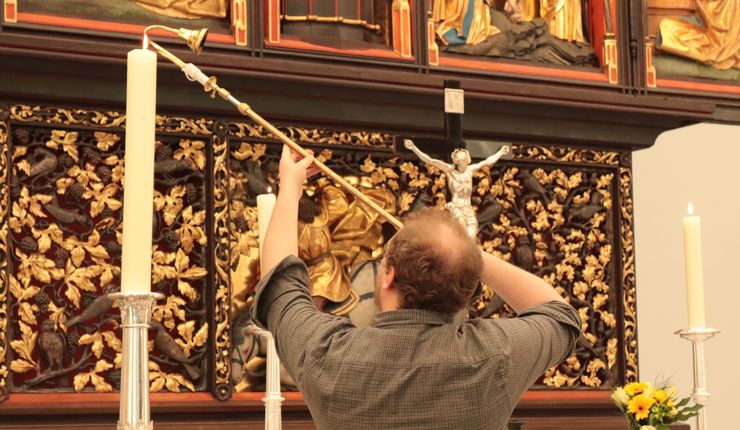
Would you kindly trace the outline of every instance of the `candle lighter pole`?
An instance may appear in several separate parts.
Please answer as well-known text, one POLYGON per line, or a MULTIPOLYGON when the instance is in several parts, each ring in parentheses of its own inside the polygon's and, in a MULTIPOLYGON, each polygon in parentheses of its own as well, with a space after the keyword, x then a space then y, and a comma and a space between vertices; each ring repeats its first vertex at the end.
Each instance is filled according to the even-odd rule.
POLYGON ((692 328, 680 330, 674 333, 692 342, 693 366, 693 373, 694 389, 692 393, 692 397, 695 403, 705 406, 698 411, 697 420, 697 430, 708 430, 706 408, 710 395, 707 389, 706 376, 706 368, 704 342, 721 332, 712 328, 692 328))

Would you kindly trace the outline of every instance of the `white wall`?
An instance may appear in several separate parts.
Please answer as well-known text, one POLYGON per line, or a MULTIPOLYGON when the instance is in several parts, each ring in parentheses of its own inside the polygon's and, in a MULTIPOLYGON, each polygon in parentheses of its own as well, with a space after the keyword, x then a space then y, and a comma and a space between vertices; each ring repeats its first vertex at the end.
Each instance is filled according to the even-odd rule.
POLYGON ((739 409, 737 402, 740 398, 740 127, 701 124, 664 133, 651 148, 635 153, 633 158, 639 360, 641 380, 652 381, 668 378, 677 385, 681 395, 689 395, 693 388, 691 350, 689 341, 681 339, 672 332, 688 326, 684 275, 682 217, 687 213, 687 205, 690 200, 702 221, 704 277, 707 324, 723 332, 706 343, 708 388, 711 395, 708 409, 709 428, 713 430, 728 430, 740 427, 739 409))

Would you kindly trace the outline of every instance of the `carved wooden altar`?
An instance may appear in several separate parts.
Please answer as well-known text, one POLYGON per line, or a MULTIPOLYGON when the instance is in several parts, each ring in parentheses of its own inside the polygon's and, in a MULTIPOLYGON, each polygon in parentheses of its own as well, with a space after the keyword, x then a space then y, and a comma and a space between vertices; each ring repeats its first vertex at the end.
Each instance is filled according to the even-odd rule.
MULTIPOLYGON (((432 13, 436 2, 411 0, 336 2, 336 8, 313 9, 312 2, 231 0, 226 19, 201 18, 218 26, 199 58, 187 53, 176 41, 163 38, 168 49, 198 66, 301 144, 314 150, 328 166, 365 189, 385 190, 394 200, 392 209, 401 216, 423 205, 443 205, 447 197, 445 177, 400 148, 399 137, 438 139, 443 136, 442 89, 444 79, 459 80, 466 93, 465 139, 513 143, 513 157, 475 175, 473 204, 482 220, 479 237, 482 247, 547 279, 580 312, 585 330, 575 354, 545 374, 523 398, 513 416, 529 429, 562 428, 616 429, 626 427, 608 397, 611 386, 638 379, 636 296, 634 261, 631 152, 652 145, 661 132, 701 121, 740 122, 740 86, 726 74, 680 75, 681 69, 653 65, 656 27, 663 17, 694 13, 657 0, 641 2, 588 1, 587 39, 594 52, 590 65, 569 66, 472 54, 445 46, 432 13)), ((143 11, 133 10, 129 23, 104 14, 71 16, 33 1, 4 0, 0 32, 0 410, 0 428, 35 428, 49 422, 62 427, 111 428, 118 406, 120 335, 116 310, 99 298, 119 283, 126 52, 139 45, 143 11), (64 339, 64 350, 55 358, 39 339, 44 336, 64 339)), ((211 100, 166 62, 159 69, 155 202, 153 289, 167 295, 153 316, 188 358, 185 364, 152 345, 150 364, 153 414, 158 428, 221 428, 230 424, 259 429, 262 409, 258 364, 246 370, 253 377, 234 381, 236 336, 258 275, 255 197, 274 177, 279 145, 270 133, 244 118, 220 100, 211 100)), ((299 393, 286 393, 284 428, 313 428, 299 393)), ((488 313, 489 293, 471 307, 470 316, 507 317, 507 308, 488 313)), ((383 245, 380 227, 371 232, 375 241, 364 250, 370 255, 383 245)), ((443 159, 452 149, 442 144, 424 150, 443 159)), ((319 178, 308 185, 309 196, 330 186, 319 178)), ((494 2, 494 23, 503 16, 504 2, 494 2)))

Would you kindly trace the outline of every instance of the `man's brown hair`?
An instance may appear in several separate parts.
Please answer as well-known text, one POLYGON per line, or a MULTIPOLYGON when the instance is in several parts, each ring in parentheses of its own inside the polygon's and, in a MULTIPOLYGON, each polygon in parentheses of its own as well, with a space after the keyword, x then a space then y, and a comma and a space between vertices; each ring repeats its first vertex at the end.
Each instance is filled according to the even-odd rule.
POLYGON ((401 309, 424 309, 444 313, 454 313, 466 306, 476 289, 483 269, 483 260, 476 242, 468 235, 465 228, 446 211, 435 208, 424 208, 408 216, 404 221, 404 226, 387 245, 386 256, 387 265, 395 269, 394 287, 401 294, 401 309))

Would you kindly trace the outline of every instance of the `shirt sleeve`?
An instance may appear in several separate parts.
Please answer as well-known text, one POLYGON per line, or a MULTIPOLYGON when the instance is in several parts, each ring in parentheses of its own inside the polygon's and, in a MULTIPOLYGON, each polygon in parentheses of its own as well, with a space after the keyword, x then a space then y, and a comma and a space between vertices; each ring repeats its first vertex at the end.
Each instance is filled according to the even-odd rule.
POLYGON ((581 333, 581 322, 578 313, 568 303, 553 301, 524 310, 517 317, 496 320, 502 348, 508 357, 506 366, 507 392, 512 408, 516 404, 521 396, 546 370, 562 361, 574 351, 576 342, 581 333))
POLYGON ((307 268, 301 260, 294 256, 288 256, 260 280, 254 304, 251 308, 251 316, 256 325, 271 332, 275 339, 276 348, 282 364, 300 387, 303 381, 304 370, 307 365, 321 359, 326 349, 321 347, 329 343, 332 336, 352 327, 351 323, 348 319, 320 312, 314 305, 311 298, 307 268))

